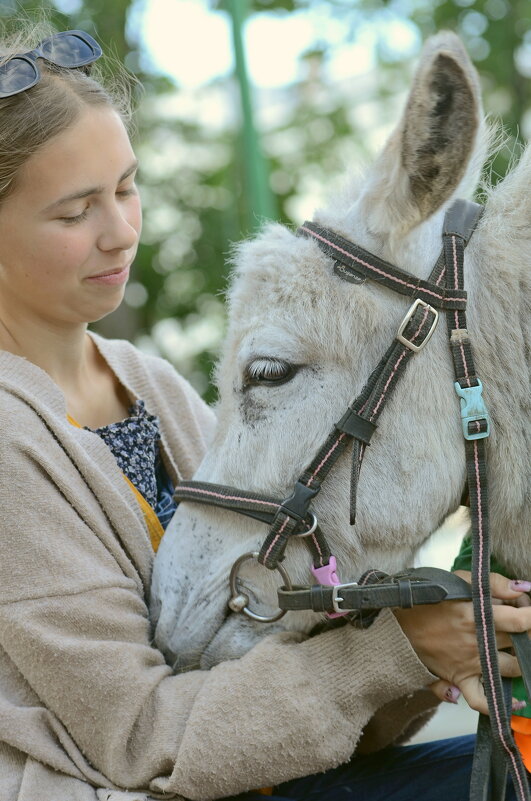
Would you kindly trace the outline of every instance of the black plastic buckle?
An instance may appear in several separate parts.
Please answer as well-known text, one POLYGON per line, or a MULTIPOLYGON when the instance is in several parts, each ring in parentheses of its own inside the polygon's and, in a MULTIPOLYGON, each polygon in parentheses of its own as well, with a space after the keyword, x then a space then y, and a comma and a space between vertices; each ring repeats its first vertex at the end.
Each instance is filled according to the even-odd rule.
POLYGON ((300 521, 306 518, 311 500, 318 494, 320 487, 315 488, 311 488, 297 480, 294 486, 293 494, 283 501, 278 510, 283 511, 289 516, 300 521))

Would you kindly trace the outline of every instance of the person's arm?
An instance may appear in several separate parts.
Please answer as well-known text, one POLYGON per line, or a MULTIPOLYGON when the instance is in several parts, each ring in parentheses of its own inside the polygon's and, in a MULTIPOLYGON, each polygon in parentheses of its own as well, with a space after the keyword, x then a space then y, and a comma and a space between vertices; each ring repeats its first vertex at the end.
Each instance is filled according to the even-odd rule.
POLYGON ((2 731, 5 719, 0 714, 0 739, 10 742, 16 725, 18 749, 24 742, 31 755, 57 750, 57 764, 64 764, 66 755, 86 776, 102 775, 102 785, 178 793, 193 799, 214 798, 331 767, 350 758, 362 728, 379 706, 427 684, 433 677, 418 660, 391 613, 385 611, 367 632, 346 627, 300 643, 300 636, 289 634, 268 637, 242 659, 220 665, 210 671, 173 675, 159 651, 152 647, 146 606, 137 581, 112 556, 94 527, 99 525, 98 515, 81 514, 74 493, 51 482, 46 472, 60 472, 60 451, 47 441, 22 453, 13 452, 8 479, 0 480, 0 519, 3 541, 0 568, 0 645, 20 676, 20 688, 30 686, 43 708, 30 714, 15 686, 0 685, 1 702, 9 711, 9 730, 2 731))

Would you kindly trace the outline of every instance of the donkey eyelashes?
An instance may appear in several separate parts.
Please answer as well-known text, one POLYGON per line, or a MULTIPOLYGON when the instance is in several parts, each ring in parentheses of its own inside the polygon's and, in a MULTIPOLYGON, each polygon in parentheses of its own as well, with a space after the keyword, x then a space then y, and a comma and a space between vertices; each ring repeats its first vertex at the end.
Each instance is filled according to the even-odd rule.
POLYGON ((295 366, 284 360, 276 358, 264 357, 253 359, 246 367, 244 373, 244 386, 269 385, 278 385, 288 381, 297 373, 298 366, 295 366))

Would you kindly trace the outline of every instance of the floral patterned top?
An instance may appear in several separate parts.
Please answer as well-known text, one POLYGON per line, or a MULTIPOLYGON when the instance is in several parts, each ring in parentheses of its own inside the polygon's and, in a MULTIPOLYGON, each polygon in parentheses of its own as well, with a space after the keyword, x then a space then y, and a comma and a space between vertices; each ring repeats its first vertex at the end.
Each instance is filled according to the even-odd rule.
POLYGON ((160 450, 160 431, 158 418, 148 413, 143 400, 138 400, 129 408, 129 416, 125 419, 97 429, 89 429, 100 436, 112 452, 121 470, 155 511, 163 528, 166 528, 176 508, 176 504, 173 498, 173 485, 162 460, 160 450))

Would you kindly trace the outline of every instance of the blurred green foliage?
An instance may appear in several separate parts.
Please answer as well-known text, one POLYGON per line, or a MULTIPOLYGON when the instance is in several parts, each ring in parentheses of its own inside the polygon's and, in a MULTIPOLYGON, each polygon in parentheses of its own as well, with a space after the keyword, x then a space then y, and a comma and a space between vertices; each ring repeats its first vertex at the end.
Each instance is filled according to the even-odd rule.
MULTIPOLYGON (((91 32, 144 83, 145 90, 138 107, 138 131, 135 143, 141 164, 139 183, 145 210, 144 234, 124 305, 96 327, 106 335, 127 337, 141 346, 167 356, 212 401, 213 391, 208 379, 224 328, 223 292, 227 279, 226 257, 232 243, 251 233, 257 222, 246 182, 238 91, 233 77, 221 77, 196 92, 194 102, 169 79, 150 70, 138 34, 145 0, 0 0, 0 17, 13 20, 24 10, 30 17, 36 8, 47 8, 58 29, 81 28, 91 32)), ((348 164, 371 158, 378 137, 382 138, 396 119, 421 41, 434 31, 445 28, 459 32, 481 75, 486 109, 503 120, 509 143, 493 164, 494 181, 505 174, 522 125, 531 128, 531 5, 528 0, 276 0, 244 0, 249 14, 285 15, 302 11, 311 15, 318 8, 341 21, 345 43, 356 43, 362 31, 372 30, 378 67, 368 76, 334 84, 328 76, 329 43, 321 39, 301 59, 299 80, 282 90, 254 93, 257 122, 280 217, 286 223, 298 222, 309 198, 338 182, 348 164), (399 47, 395 38, 396 22, 408 26, 414 47, 399 47), (376 139, 368 137, 368 129, 377 133, 376 139)), ((224 14, 227 0, 196 0, 224 14)))

